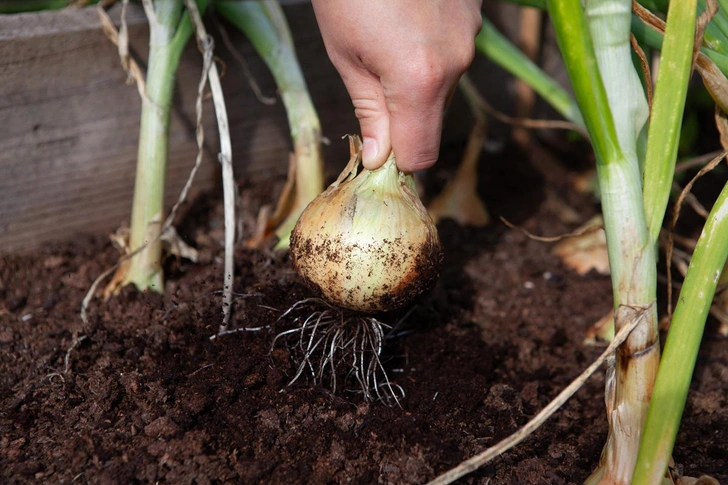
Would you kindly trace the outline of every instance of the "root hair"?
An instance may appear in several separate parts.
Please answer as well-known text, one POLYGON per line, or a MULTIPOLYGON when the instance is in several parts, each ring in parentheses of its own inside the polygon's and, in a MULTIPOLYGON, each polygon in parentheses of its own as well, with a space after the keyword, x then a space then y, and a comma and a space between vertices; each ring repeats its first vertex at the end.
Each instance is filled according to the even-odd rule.
POLYGON ((293 384, 307 373, 315 385, 323 385, 335 393, 342 381, 352 383, 367 401, 379 400, 389 405, 400 404, 400 398, 404 397, 404 390, 398 385, 390 382, 381 360, 382 351, 385 338, 391 327, 372 316, 336 307, 319 298, 310 298, 295 302, 278 320, 291 320, 296 327, 278 333, 273 340, 272 349, 282 340, 297 361, 298 369, 288 385, 293 384))

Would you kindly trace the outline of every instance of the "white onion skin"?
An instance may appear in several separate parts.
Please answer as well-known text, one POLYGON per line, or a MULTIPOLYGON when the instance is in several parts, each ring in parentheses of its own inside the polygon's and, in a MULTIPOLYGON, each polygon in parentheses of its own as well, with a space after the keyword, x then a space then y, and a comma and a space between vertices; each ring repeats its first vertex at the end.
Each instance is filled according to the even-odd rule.
POLYGON ((308 285, 319 291, 326 300, 341 307, 362 312, 377 312, 393 310, 406 305, 433 286, 439 274, 443 254, 436 227, 414 190, 413 176, 398 171, 392 155, 384 166, 374 171, 364 169, 354 178, 332 186, 312 201, 302 214, 291 235, 291 254, 294 267, 308 285))

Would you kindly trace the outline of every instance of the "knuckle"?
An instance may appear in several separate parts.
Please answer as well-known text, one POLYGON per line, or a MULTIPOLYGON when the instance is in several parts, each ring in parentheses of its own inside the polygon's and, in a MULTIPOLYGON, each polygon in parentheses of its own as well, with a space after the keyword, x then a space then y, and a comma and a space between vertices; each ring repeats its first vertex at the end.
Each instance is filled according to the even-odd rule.
POLYGON ((458 51, 457 56, 457 62, 461 70, 460 75, 465 72, 472 62, 475 56, 475 46, 474 42, 471 38, 469 42, 465 42, 462 46, 458 51))
POLYGON ((376 100, 363 98, 352 99, 356 118, 362 121, 374 121, 378 119, 383 115, 380 102, 376 100))
POLYGON ((424 93, 440 94, 449 90, 450 86, 465 72, 472 62, 475 56, 475 47, 473 39, 465 39, 461 42, 457 42, 447 46, 440 46, 429 49, 423 48, 411 54, 409 60, 404 67, 405 73, 412 87, 424 93))
POLYGON ((436 53, 428 52, 417 54, 411 57, 403 68, 403 73, 401 74, 406 81, 407 92, 406 97, 421 102, 434 102, 441 97, 444 92, 449 90, 449 86, 457 79, 458 74, 453 72, 453 68, 449 60, 443 58, 436 53))

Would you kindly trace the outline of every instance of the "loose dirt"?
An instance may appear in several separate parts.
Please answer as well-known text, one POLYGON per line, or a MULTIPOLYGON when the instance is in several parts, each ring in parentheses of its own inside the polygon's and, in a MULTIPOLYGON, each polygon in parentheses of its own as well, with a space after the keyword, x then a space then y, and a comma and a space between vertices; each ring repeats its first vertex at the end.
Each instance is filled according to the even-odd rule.
MULTIPOLYGON (((80 322, 79 305, 93 279, 116 261, 117 253, 104 236, 84 237, 26 256, 0 255, 0 482, 7 484, 44 483, 143 484, 232 484, 423 483, 515 431, 547 403, 603 350, 583 345, 585 330, 611 308, 609 277, 572 274, 551 251, 551 245, 535 241, 497 222, 484 229, 463 229, 446 220, 439 228, 445 248, 445 268, 434 290, 423 298, 387 341, 384 360, 390 379, 405 391, 400 407, 365 401, 353 385, 334 394, 304 378, 288 386, 297 366, 286 345, 271 346, 275 334, 288 327, 277 318, 295 302, 313 296, 294 272, 286 253, 238 249, 236 258, 234 327, 259 328, 210 340, 221 320, 222 255, 221 208, 215 196, 201 196, 191 203, 178 232, 201 250, 201 263, 170 260, 165 296, 127 289, 107 302, 93 301, 87 327, 80 322), (75 338, 86 337, 69 352, 75 338)), ((540 430, 514 449, 460 482, 478 484, 581 484, 596 465, 607 431, 603 397, 604 377, 601 371, 540 430)), ((728 479, 728 342, 708 323, 674 457, 686 475, 710 474, 725 483, 728 479)), ((586 220, 597 209, 591 199, 546 185, 521 157, 506 154, 483 169, 483 193, 492 215, 501 215, 536 234, 555 235, 575 228, 560 221, 545 194, 554 190, 586 220)), ((272 187, 243 187, 246 224, 249 228, 260 204, 271 202, 272 187)), ((404 310, 380 317, 392 325, 404 316, 404 310)), ((434 185, 443 182, 434 171, 434 185)))

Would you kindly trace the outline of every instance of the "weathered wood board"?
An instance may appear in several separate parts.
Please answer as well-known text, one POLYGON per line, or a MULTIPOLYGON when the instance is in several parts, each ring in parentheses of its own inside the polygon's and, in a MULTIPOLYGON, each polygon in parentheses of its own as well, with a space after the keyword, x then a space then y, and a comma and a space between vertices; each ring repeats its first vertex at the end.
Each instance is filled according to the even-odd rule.
MULTIPOLYGON (((79 234, 111 232, 128 220, 133 189, 141 102, 135 86, 128 85, 115 48, 101 31, 95 7, 90 8, 0 16, 0 252, 26 252, 47 242, 71 239, 79 234)), ((224 70, 223 83, 231 129, 236 178, 253 181, 285 175, 291 143, 283 104, 267 105, 257 100, 241 67, 220 40, 219 22, 207 14, 208 29, 217 39, 216 53, 224 70)), ((359 131, 351 103, 342 82, 327 57, 310 3, 304 0, 284 0, 284 6, 311 94, 320 116, 324 136, 332 141, 324 149, 329 175, 336 175, 348 158, 348 148, 341 136, 359 131)), ((172 119, 166 201, 171 208, 194 162, 196 147, 194 139, 194 105, 202 58, 191 42, 180 64, 172 119)), ((486 98, 500 111, 512 112, 514 95, 511 78, 478 54, 469 72, 486 98)), ((195 187, 215 190, 219 184, 218 143, 212 103, 209 99, 205 103, 206 156, 195 187)), ((265 95, 276 96, 276 87, 268 71, 245 38, 231 27, 225 28, 265 95)), ((463 143, 471 127, 471 115, 462 97, 457 94, 444 119, 443 147, 452 142, 463 143)), ((131 4, 128 17, 132 51, 144 65, 148 42, 148 27, 141 6, 131 4)), ((484 12, 511 37, 518 38, 518 7, 498 3, 484 5, 484 12)), ((565 83, 565 74, 552 38, 542 46, 541 60, 547 71, 565 83)), ((488 138, 497 142, 510 137, 510 127, 491 122, 488 138)), ((537 103, 535 117, 553 117, 553 111, 541 102, 537 103)), ((118 22, 118 5, 110 14, 118 22)))
MULTIPOLYGON (((101 32, 95 7, 0 17, 0 252, 20 252, 30 250, 48 241, 70 239, 80 233, 112 231, 129 217, 135 169, 140 111, 140 100, 135 86, 128 85, 115 48, 101 32)), ((286 173, 291 144, 283 104, 265 105, 256 99, 240 66, 222 44, 215 49, 224 64, 223 84, 231 126, 236 177, 256 180, 286 173)), ((321 115, 325 135, 335 139, 357 127, 344 86, 328 60, 309 4, 286 5, 286 11, 314 101, 321 115)), ((201 68, 201 58, 192 42, 183 58, 178 75, 175 108, 172 117, 166 204, 172 206, 195 160, 194 101, 201 68)), ((195 186, 208 189, 219 184, 219 167, 216 158, 218 144, 212 102, 208 100, 204 103, 207 152, 195 186)), ((264 93, 274 97, 277 91, 270 74, 244 38, 230 27, 226 28, 264 93)), ((127 16, 132 49, 143 62, 148 46, 148 29, 142 8, 132 5, 127 16)), ((345 143, 333 143, 326 156, 346 160, 345 143)), ((119 11, 115 7, 111 17, 118 19, 119 11)))

